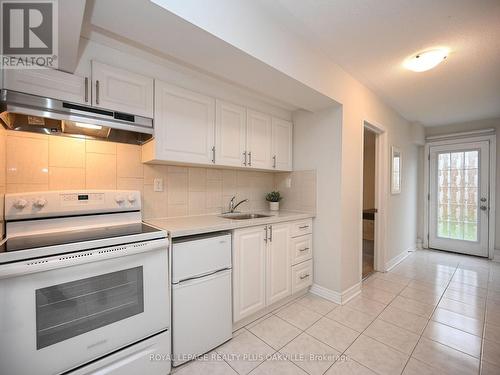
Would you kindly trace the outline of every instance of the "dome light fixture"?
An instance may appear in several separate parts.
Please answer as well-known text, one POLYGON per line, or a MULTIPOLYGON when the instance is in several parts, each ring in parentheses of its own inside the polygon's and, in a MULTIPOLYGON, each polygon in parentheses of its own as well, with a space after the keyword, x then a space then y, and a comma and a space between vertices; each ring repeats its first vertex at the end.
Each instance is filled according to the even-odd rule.
POLYGON ((447 58, 449 52, 449 48, 438 48, 436 49, 426 50, 406 59, 403 64, 405 68, 415 72, 423 72, 431 69, 435 67, 447 58))

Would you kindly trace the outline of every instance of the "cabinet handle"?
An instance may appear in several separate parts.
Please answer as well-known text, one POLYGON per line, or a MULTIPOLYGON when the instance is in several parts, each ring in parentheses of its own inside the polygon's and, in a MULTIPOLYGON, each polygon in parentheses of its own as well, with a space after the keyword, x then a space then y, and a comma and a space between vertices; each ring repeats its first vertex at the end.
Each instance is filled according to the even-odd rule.
POLYGON ((252 153, 250 152, 248 152, 249 161, 248 162, 248 166, 252 166, 252 153))
POLYGON ((88 77, 85 77, 84 82, 85 88, 84 99, 87 104, 88 100, 88 77))
POLYGON ((300 252, 303 252, 309 250, 309 247, 305 247, 307 248, 299 249, 300 252))
POLYGON ((268 226, 266 225, 264 229, 265 231, 265 235, 264 242, 266 242, 267 244, 268 238, 268 226))
POLYGON ((306 226, 299 226, 299 229, 304 229, 309 228, 309 225, 304 225, 306 226))
POLYGON ((269 241, 272 242, 273 238, 273 228, 271 224, 269 227, 269 241))
POLYGON ((273 168, 276 168, 276 155, 274 155, 273 158, 273 168))
POLYGON ((215 146, 213 146, 212 149, 212 163, 216 164, 215 163, 215 146))
POLYGON ((99 80, 96 80, 96 105, 99 105, 99 86, 100 88, 99 80))
POLYGON ((307 274, 306 274, 301 276, 300 277, 301 281, 302 280, 307 278, 311 275, 307 274))
POLYGON ((243 165, 246 166, 247 166, 247 152, 245 152, 247 151, 243 152, 244 160, 243 165))

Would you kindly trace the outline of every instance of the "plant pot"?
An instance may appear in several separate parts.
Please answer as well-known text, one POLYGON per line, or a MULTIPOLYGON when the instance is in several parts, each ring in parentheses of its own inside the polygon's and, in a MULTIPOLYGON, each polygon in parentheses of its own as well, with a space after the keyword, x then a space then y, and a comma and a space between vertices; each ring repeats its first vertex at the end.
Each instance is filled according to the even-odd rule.
POLYGON ((278 211, 279 209, 279 202, 269 202, 270 210, 273 211, 278 211))

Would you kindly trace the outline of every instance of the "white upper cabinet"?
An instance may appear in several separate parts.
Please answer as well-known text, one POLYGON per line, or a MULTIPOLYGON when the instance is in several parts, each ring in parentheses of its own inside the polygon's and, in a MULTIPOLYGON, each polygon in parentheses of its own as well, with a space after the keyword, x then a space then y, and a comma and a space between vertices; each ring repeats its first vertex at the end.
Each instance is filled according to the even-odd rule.
POLYGON ((31 70, 23 69, 5 69, 4 74, 3 87, 10 90, 76 103, 90 105, 90 82, 88 77, 83 77, 52 69, 35 69, 31 70))
POLYGON ((153 79, 151 78, 122 69, 110 66, 96 61, 92 61, 92 83, 93 87, 92 104, 98 107, 153 118, 153 79))
POLYGON ((269 226, 269 234, 266 269, 267 290, 266 295, 266 302, 268 306, 290 295, 291 295, 291 276, 290 269, 291 265, 290 254, 290 226, 287 222, 283 224, 274 224, 269 226))
POLYGON ((291 122, 279 119, 273 117, 272 122, 272 157, 273 161, 272 163, 273 169, 285 171, 292 171, 292 132, 293 126, 291 122))
POLYGON ((263 113, 252 110, 247 110, 247 155, 248 157, 247 166, 260 169, 272 169, 272 158, 271 154, 272 148, 272 142, 271 138, 272 134, 272 125, 271 116, 263 113))
MULTIPOLYGON (((215 102, 213 98, 171 85, 160 81, 155 81, 155 111, 154 115, 155 137, 153 154, 146 157, 144 161, 156 160, 198 164, 213 164, 215 159, 214 145, 215 139, 215 102)), ((143 150, 143 156, 150 153, 143 150)))
POLYGON ((219 100, 216 100, 216 117, 215 162, 217 165, 232 166, 242 166, 246 165, 246 108, 219 100))

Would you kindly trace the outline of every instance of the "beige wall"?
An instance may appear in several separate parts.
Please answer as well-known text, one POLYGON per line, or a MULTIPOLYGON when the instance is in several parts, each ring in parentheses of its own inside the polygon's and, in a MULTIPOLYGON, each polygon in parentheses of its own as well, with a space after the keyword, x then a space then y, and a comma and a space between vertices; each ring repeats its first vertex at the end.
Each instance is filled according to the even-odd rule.
MULTIPOLYGON (((426 128, 426 136, 441 135, 474 130, 487 129, 496 129, 496 135, 497 151, 496 160, 497 169, 496 182, 496 195, 497 207, 499 207, 500 197, 500 173, 498 173, 500 166, 500 118, 492 119, 446 125, 426 128)), ((495 221, 496 225, 495 236, 495 248, 500 250, 500 209, 495 209, 495 221)), ((423 233, 423 216, 422 218, 419 233, 423 233)), ((423 181, 421 181, 420 188, 421 194, 423 194, 423 181)), ((422 152, 421 160, 422 166, 424 162, 424 156, 422 152)))
POLYGON ((317 182, 316 192, 317 196, 317 203, 316 216, 314 220, 314 233, 313 238, 314 256, 313 260, 314 270, 314 283, 322 287, 335 291, 339 291, 339 285, 343 274, 340 268, 342 252, 340 240, 342 228, 340 224, 341 213, 340 208, 341 204, 340 197, 340 178, 341 166, 340 155, 341 151, 342 109, 340 106, 335 108, 325 110, 314 113, 303 111, 297 111, 294 115, 293 143, 294 151, 294 167, 300 170, 315 169, 317 182))
MULTIPOLYGON (((141 163, 141 146, 71 138, 10 131, 4 132, 0 131, 0 152, 0 162, 6 157, 6 166, 0 165, 0 178, 6 173, 6 191, 10 193, 32 191, 75 189, 128 189, 142 191, 144 218, 193 215, 212 213, 219 213, 226 208, 230 198, 234 195, 239 199, 247 198, 251 201, 239 207, 243 210, 262 210, 268 208, 264 195, 275 188, 274 173, 256 172, 209 168, 199 168, 159 165, 146 165, 141 163), (164 192, 153 192, 153 180, 158 177, 163 178, 164 192), (2 146, 5 132, 6 146, 2 146)), ((0 189, 3 187, 0 179, 0 189)))
POLYGON ((375 208, 375 160, 376 150, 375 145, 376 137, 375 133, 365 129, 364 132, 363 169, 363 209, 370 209, 375 208))

